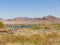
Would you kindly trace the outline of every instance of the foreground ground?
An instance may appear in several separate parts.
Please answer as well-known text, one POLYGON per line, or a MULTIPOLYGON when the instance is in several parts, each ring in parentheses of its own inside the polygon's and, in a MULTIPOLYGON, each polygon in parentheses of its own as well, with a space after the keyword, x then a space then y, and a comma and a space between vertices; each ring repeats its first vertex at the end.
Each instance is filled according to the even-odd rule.
POLYGON ((0 45, 60 45, 60 29, 59 26, 53 26, 53 27, 52 26, 48 28, 48 27, 45 27, 43 28, 42 27, 38 29, 35 28, 33 30, 32 28, 27 28, 27 29, 26 28, 23 28, 23 29, 17 29, 17 30, 8 31, 8 32, 0 32, 0 45), (41 28, 42 28, 42 29, 41 28))

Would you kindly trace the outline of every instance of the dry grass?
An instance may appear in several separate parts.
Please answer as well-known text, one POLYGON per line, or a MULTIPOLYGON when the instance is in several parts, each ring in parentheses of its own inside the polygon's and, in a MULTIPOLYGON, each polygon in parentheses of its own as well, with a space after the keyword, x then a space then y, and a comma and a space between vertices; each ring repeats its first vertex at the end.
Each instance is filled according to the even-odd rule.
POLYGON ((26 36, 19 35, 9 34, 4 34, 0 35, 0 45, 30 45, 28 44, 33 45, 55 45, 56 43, 56 45, 60 44, 60 35, 59 35, 56 33, 47 34, 49 33, 45 34, 47 33, 41 35, 39 34, 31 35, 30 37, 26 36))
MULTIPOLYGON (((50 26, 41 26, 39 29, 35 29, 35 28, 24 28, 24 29, 17 29, 15 33, 13 33, 12 34, 10 33, 9 35, 8 33, 5 34, 5 33, 4 34, 3 33, 0 33, 0 45, 60 45, 60 28, 59 28, 60 25, 54 25, 54 26, 52 26, 50 25, 50 26), (17 34, 17 33, 19 33, 17 34), (41 27, 42 27, 42 28, 41 27), (18 31, 18 32, 17 31, 18 31), (20 32, 19 32, 20 31, 20 32), (28 35, 29 34, 29 35, 28 35)), ((9 30, 11 30, 9 29, 9 30)))

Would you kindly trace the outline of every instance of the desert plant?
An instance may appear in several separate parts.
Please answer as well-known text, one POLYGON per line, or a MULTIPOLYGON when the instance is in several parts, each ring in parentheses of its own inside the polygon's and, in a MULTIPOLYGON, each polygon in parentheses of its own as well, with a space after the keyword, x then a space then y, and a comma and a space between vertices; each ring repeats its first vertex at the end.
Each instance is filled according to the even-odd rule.
POLYGON ((4 28, 4 26, 3 22, 0 22, 0 28, 4 28))

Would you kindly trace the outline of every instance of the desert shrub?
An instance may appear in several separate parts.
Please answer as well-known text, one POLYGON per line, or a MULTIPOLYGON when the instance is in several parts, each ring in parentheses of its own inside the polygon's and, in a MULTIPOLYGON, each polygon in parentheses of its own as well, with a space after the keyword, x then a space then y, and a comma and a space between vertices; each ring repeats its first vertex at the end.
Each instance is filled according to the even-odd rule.
POLYGON ((29 28, 36 29, 40 29, 40 25, 34 25, 29 28))
POLYGON ((0 28, 4 28, 4 26, 3 22, 0 22, 0 28))
POLYGON ((44 29, 49 29, 49 27, 45 26, 44 29))

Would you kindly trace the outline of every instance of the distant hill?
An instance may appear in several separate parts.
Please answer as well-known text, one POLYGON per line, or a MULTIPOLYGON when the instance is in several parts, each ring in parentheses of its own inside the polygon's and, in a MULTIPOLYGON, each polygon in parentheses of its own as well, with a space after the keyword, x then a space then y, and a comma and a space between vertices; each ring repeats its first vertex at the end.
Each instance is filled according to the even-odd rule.
POLYGON ((58 19, 59 21, 60 18, 58 18, 50 15, 48 16, 43 17, 43 19, 51 20, 55 19, 53 20, 58 19))
POLYGON ((57 24, 55 23, 60 24, 60 18, 49 15, 47 16, 45 16, 41 18, 34 18, 22 17, 18 17, 11 19, 4 19, 0 18, 0 20, 4 22, 6 24, 49 24, 53 23, 57 24))
POLYGON ((5 20, 2 18, 0 18, 0 20, 5 20))

